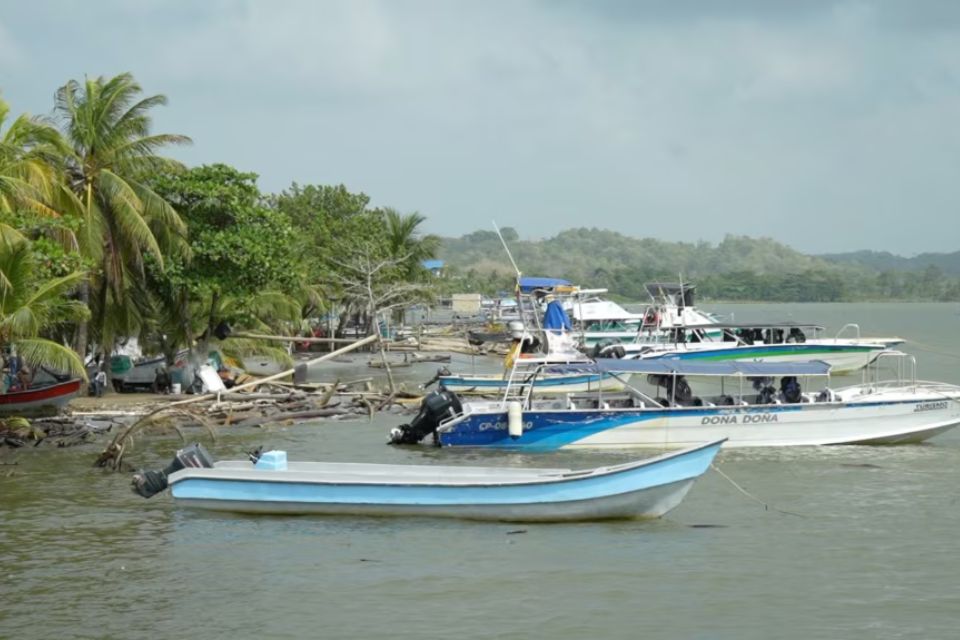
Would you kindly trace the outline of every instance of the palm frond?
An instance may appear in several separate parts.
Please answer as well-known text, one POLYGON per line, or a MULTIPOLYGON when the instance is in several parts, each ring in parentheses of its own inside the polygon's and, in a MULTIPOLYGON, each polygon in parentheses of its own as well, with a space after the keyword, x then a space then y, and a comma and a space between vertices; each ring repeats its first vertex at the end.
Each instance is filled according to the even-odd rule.
POLYGON ((18 353, 30 366, 35 368, 44 365, 59 371, 87 380, 87 375, 82 361, 78 354, 71 349, 53 341, 41 338, 18 339, 15 344, 18 353))

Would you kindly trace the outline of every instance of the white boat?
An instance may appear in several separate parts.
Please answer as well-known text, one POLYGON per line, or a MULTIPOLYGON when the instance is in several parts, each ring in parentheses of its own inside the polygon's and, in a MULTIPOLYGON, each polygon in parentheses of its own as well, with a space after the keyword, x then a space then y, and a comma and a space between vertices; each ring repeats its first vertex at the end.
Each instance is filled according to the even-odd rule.
POLYGON ((613 375, 595 370, 592 359, 583 354, 578 348, 578 339, 560 299, 553 299, 541 310, 542 299, 538 294, 557 291, 566 281, 547 278, 531 278, 523 277, 518 280, 518 307, 522 310, 521 319, 508 323, 513 341, 501 374, 451 373, 438 374, 438 380, 441 388, 465 395, 503 395, 509 393, 524 395, 550 395, 596 391, 610 392, 624 390, 624 375, 613 375))
POLYGON ((880 369, 875 364, 860 384, 834 389, 828 387, 830 367, 823 362, 801 363, 694 362, 678 360, 597 360, 599 372, 644 374, 657 391, 648 392, 631 385, 624 394, 595 394, 543 400, 530 398, 522 402, 467 402, 458 407, 437 407, 424 419, 399 428, 393 438, 406 442, 432 434, 436 442, 444 446, 484 446, 536 451, 568 448, 681 447, 711 439, 727 438, 727 447, 809 446, 849 444, 892 444, 920 442, 960 425, 960 386, 917 380, 914 357, 896 352, 884 352, 879 361, 894 361, 898 371, 896 379, 880 380, 880 369), (709 383, 712 388, 699 397, 694 395, 687 378, 709 383), (779 388, 772 382, 780 377, 779 388))
MULTIPOLYGON (((588 347, 620 343, 627 344, 637 341, 659 340, 667 336, 672 329, 683 326, 705 326, 719 323, 719 318, 694 306, 695 285, 688 283, 673 283, 651 282, 644 285, 651 300, 642 313, 633 313, 614 302, 600 298, 598 294, 606 293, 606 289, 577 289, 574 295, 565 302, 574 321, 574 329, 581 333, 583 344, 588 347)), ((704 328, 704 333, 712 337, 721 338, 720 330, 704 328)))
POLYGON ((287 462, 285 451, 266 452, 256 461, 215 461, 198 445, 179 451, 172 465, 163 471, 140 472, 134 476, 134 491, 148 498, 169 486, 175 502, 186 507, 243 513, 453 517, 483 520, 524 521, 571 521, 622 518, 658 518, 677 506, 696 480, 708 469, 723 442, 714 442, 636 462, 583 470, 489 467, 302 462, 287 462))
POLYGON ((550 395, 576 393, 585 393, 602 390, 608 392, 621 391, 625 388, 623 377, 597 371, 591 359, 579 358, 564 363, 554 358, 521 358, 503 374, 457 374, 443 375, 438 378, 441 387, 461 395, 490 395, 501 396, 511 387, 518 393, 526 393, 528 385, 536 395, 550 395))
POLYGON ((882 342, 871 342, 860 337, 858 325, 846 325, 857 329, 856 337, 842 338, 843 329, 835 338, 819 337, 823 327, 812 324, 788 322, 784 323, 714 324, 674 328, 665 338, 609 346, 601 351, 601 355, 614 352, 624 358, 659 359, 675 359, 695 361, 805 362, 817 359, 829 363, 832 374, 843 374, 857 371, 869 365, 883 352, 901 340, 892 338, 882 342), (722 332, 720 336, 714 335, 717 331, 722 332))

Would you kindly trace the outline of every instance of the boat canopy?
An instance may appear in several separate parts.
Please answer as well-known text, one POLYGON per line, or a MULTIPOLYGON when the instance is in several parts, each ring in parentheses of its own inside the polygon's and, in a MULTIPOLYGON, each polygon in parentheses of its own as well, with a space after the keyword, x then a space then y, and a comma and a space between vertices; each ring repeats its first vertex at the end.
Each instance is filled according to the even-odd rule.
POLYGON ((725 330, 748 329, 790 329, 794 328, 807 329, 814 329, 820 331, 824 330, 824 326, 813 323, 806 323, 791 321, 786 321, 782 322, 744 322, 722 323, 687 324, 682 327, 688 329, 714 329, 725 330))
POLYGON ((650 282, 644 284, 645 289, 654 300, 666 296, 674 299, 674 303, 680 307, 694 307, 694 294, 696 285, 689 283, 680 283, 650 282))
POLYGON ((711 362, 663 358, 649 359, 606 359, 602 358, 595 361, 597 370, 601 372, 651 374, 703 376, 738 376, 761 377, 805 376, 827 375, 832 367, 824 361, 794 362, 753 362, 733 361, 711 362))
POLYGON ((568 281, 563 279, 543 277, 520 277, 518 283, 519 288, 521 293, 531 293, 538 289, 545 290, 550 290, 559 287, 569 287, 574 286, 568 281))

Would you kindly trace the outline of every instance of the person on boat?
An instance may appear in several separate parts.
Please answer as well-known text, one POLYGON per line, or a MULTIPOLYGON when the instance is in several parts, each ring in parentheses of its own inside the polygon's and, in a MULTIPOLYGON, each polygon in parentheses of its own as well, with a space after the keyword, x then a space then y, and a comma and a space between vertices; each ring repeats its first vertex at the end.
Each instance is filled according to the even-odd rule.
POLYGON ((94 393, 96 397, 102 397, 107 383, 107 377, 102 365, 100 365, 94 377, 93 383, 94 389, 94 393))

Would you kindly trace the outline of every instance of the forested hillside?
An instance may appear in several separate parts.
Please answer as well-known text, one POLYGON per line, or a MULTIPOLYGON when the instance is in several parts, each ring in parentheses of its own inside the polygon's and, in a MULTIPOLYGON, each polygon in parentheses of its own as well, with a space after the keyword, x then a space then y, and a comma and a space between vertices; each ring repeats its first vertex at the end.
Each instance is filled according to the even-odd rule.
MULTIPOLYGON (((697 281, 702 296, 715 299, 789 301, 832 301, 893 299, 914 300, 960 300, 960 277, 933 262, 920 269, 894 268, 876 269, 867 261, 860 263, 803 254, 771 239, 728 236, 719 244, 667 242, 649 238, 633 238, 613 231, 590 228, 571 229, 540 241, 521 240, 513 229, 507 228, 502 232, 521 270, 526 274, 564 277, 585 286, 608 288, 613 293, 628 299, 644 300, 643 283, 652 279, 683 279, 697 281)), ((456 238, 444 238, 439 254, 448 264, 448 287, 489 292, 510 287, 512 268, 495 232, 478 231, 456 238)))
POLYGON ((886 252, 865 250, 856 252, 837 254, 826 254, 819 257, 833 263, 860 266, 872 270, 882 271, 886 270, 897 271, 922 271, 930 267, 936 267, 947 275, 960 276, 960 251, 949 253, 924 253, 911 258, 907 258, 886 252))

